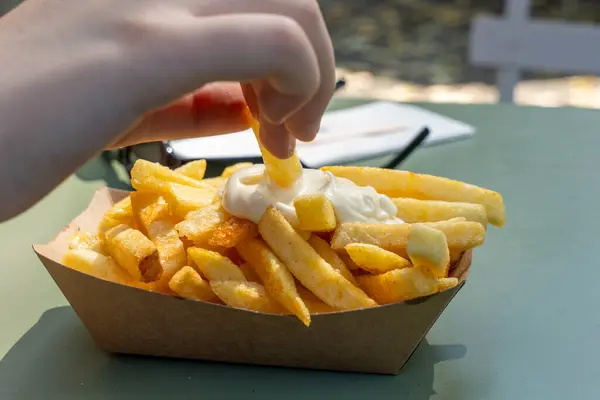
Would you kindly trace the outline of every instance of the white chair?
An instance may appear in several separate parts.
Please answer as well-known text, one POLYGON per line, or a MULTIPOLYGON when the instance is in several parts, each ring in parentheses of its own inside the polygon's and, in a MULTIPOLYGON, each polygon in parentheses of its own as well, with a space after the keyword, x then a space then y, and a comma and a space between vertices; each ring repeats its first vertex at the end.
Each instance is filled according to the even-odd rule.
POLYGON ((519 83, 522 70, 542 70, 571 74, 600 74, 600 25, 536 19, 530 19, 531 0, 505 0, 505 14, 502 18, 482 16, 476 17, 473 22, 470 35, 469 60, 474 66, 491 67, 497 70, 496 82, 501 102, 513 102, 515 86, 519 83))

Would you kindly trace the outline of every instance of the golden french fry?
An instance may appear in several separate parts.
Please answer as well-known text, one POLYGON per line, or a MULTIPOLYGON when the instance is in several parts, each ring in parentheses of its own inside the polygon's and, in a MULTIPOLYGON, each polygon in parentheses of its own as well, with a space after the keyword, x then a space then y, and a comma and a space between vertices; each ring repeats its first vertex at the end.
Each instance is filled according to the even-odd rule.
POLYGON ((235 217, 231 217, 220 224, 212 231, 208 241, 208 245, 230 248, 234 247, 247 238, 255 237, 258 235, 257 226, 251 221, 235 217))
POLYGON ((130 226, 133 228, 137 228, 137 226, 133 214, 130 196, 128 196, 116 203, 103 215, 99 223, 97 232, 100 239, 104 240, 104 233, 108 230, 122 224, 130 226))
POLYGON ((88 232, 80 231, 74 235, 71 239, 69 243, 69 249, 76 250, 82 250, 86 249, 94 251, 101 254, 107 255, 107 252, 102 242, 99 237, 88 232))
POLYGON ((163 271, 162 275, 157 283, 158 289, 163 289, 167 287, 171 277, 183 267, 187 262, 187 256, 186 249, 177 232, 173 224, 170 220, 154 221, 150 226, 148 232, 149 237, 154 243, 157 249, 159 256, 159 261, 163 271))
POLYGON ((175 172, 186 176, 199 181, 203 179, 205 174, 207 164, 206 160, 202 159, 201 160, 197 160, 189 162, 175 169, 175 172))
POLYGON ((365 292, 380 304, 386 304, 413 299, 429 295, 435 293, 438 288, 438 280, 416 268, 409 268, 397 269, 378 275, 362 275, 357 277, 358 282, 365 292))
POLYGON ((150 225, 154 222, 160 220, 165 220, 171 218, 168 205, 162 197, 156 193, 142 192, 132 192, 130 195, 133 214, 140 231, 147 235, 150 225))
POLYGON ((228 178, 222 177, 214 177, 216 178, 211 178, 203 179, 202 181, 203 183, 212 187, 218 190, 226 184, 228 178))
POLYGON ((110 257, 91 250, 92 249, 71 249, 66 252, 61 262, 66 266, 84 273, 95 276, 102 279, 118 283, 127 284, 132 281, 131 276, 110 257))
POLYGON ((208 241, 209 238, 215 229, 229 217, 220 204, 212 204, 196 211, 190 212, 183 221, 179 222, 175 227, 179 234, 179 235, 197 243, 208 241))
POLYGON ((248 263, 243 263, 239 265, 239 267, 242 271, 243 275, 245 276, 246 280, 250 282, 259 283, 264 285, 261 279, 256 272, 253 266, 248 263))
POLYGON ((438 289, 437 289, 439 292, 447 290, 452 288, 456 286, 459 282, 457 278, 451 277, 449 278, 442 278, 438 279, 438 289))
POLYGON ((360 243, 351 243, 345 246, 345 249, 352 260, 363 269, 374 274, 382 273, 397 269, 407 268, 411 266, 409 261, 392 252, 383 249, 375 245, 360 243))
POLYGON ((297 292, 294 278, 282 262, 276 256, 262 240, 250 238, 240 243, 236 246, 237 251, 245 261, 252 265, 263 283, 268 293, 286 309, 295 314, 305 325, 310 326, 310 313, 297 292))
POLYGON ((119 225, 105 232, 105 245, 107 250, 114 260, 122 267, 135 279, 139 281, 149 282, 159 279, 162 273, 162 268, 159 261, 158 252, 154 243, 145 236, 138 230, 133 229, 126 225, 119 225))
POLYGON ((283 308, 273 299, 268 295, 265 289, 261 284, 244 281, 211 281, 210 285, 215 294, 226 304, 231 307, 272 314, 280 314, 284 313, 283 308))
POLYGON ((450 259, 446 236, 439 230, 423 224, 413 224, 410 231, 407 246, 407 253, 413 265, 417 268, 429 273, 438 278, 442 278, 447 277, 450 263, 450 259))
POLYGON ((339 256, 330 246, 325 240, 316 235, 312 235, 309 239, 308 242, 322 258, 344 277, 354 284, 357 284, 356 280, 350 271, 342 260, 339 256))
POLYGON ((170 183, 164 186, 165 191, 161 193, 169 205, 172 215, 180 220, 185 218, 188 213, 209 205, 213 203, 217 190, 210 186, 201 188, 193 187, 176 183, 170 183))
POLYGON ((189 266, 184 266, 172 276, 168 283, 168 285, 172 291, 181 297, 189 299, 211 302, 215 301, 217 297, 211 288, 208 282, 201 277, 194 269, 189 266))
POLYGON ((312 234, 311 232, 305 231, 300 230, 296 229, 296 232, 300 237, 306 241, 308 241, 312 234))
POLYGON ((240 162, 242 163, 237 163, 233 165, 226 167, 223 171, 221 175, 221 177, 226 178, 228 178, 236 172, 242 169, 248 168, 254 165, 253 163, 249 162, 240 162))
POLYGON ((410 198, 393 198, 392 200, 397 208, 397 217, 408 223, 425 222, 435 222, 447 220, 457 217, 463 217, 467 220, 481 223, 484 227, 488 224, 486 210, 484 206, 480 204, 442 201, 434 200, 421 200, 410 198))
POLYGON ((271 154, 260 142, 259 134, 260 128, 259 124, 250 113, 249 109, 246 109, 246 116, 259 144, 267 176, 273 182, 279 186, 285 188, 290 187, 302 175, 302 167, 299 159, 295 151, 291 157, 285 160, 279 159, 271 154))
MULTIPOLYGON (((371 224, 350 222, 352 223, 342 223, 337 227, 333 237, 331 245, 334 250, 342 249, 347 245, 353 243, 363 243, 375 245, 389 251, 402 254, 405 250, 412 224, 371 224)), ((424 224, 441 231, 445 234, 448 245, 451 249, 458 250, 465 250, 479 246, 484 242, 486 231, 484 226, 476 222, 453 219, 452 220, 429 223, 424 224)))
POLYGON ((505 223, 505 209, 502 197, 499 193, 469 184, 441 177, 415 173, 406 171, 364 167, 335 166, 321 168, 322 170, 331 172, 335 176, 348 179, 360 186, 370 186, 380 193, 392 197, 406 197, 424 200, 435 200, 481 204, 485 207, 489 222, 494 225, 502 227, 505 223))
POLYGON ((337 224, 334 207, 330 201, 322 194, 316 195, 301 195, 294 198, 294 205, 298 220, 298 229, 311 232, 325 232, 334 230, 337 224))
POLYGON ((275 207, 269 206, 259 223, 259 232, 275 254, 298 280, 324 302, 332 307, 347 310, 377 306, 375 302, 362 291, 336 271, 305 241, 300 237, 289 223, 275 207))
POLYGON ((316 296, 302 285, 298 283, 296 286, 297 288, 297 292, 311 314, 315 314, 336 312, 341 310, 331 307, 325 303, 316 296))
POLYGON ((338 255, 342 261, 351 272, 359 271, 363 271, 360 266, 357 265, 350 257, 344 249, 340 249, 342 250, 334 250, 338 255))
POLYGON ((202 275, 210 281, 225 281, 229 280, 234 281, 246 281, 246 279, 239 267, 226 257, 218 253, 201 248, 196 247, 192 247, 187 249, 188 254, 191 259, 197 268, 201 271, 202 275))
POLYGON ((153 163, 142 159, 137 159, 131 171, 131 184, 136 190, 163 193, 167 190, 164 187, 170 182, 201 188, 206 188, 210 186, 207 184, 172 170, 157 163, 153 163))

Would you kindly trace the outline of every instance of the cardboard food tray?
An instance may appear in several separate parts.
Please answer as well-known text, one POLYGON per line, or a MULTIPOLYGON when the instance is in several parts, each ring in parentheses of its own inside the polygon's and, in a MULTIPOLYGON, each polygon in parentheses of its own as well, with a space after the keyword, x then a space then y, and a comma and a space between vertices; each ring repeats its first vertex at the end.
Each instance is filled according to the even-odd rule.
POLYGON ((263 314, 151 292, 103 280, 66 267, 60 263, 72 235, 79 230, 94 232, 103 213, 113 204, 127 195, 125 191, 102 188, 96 192, 87 209, 65 228, 48 245, 34 245, 34 250, 99 347, 108 352, 208 360, 235 363, 386 374, 398 374, 439 316, 464 284, 471 261, 471 251, 467 251, 453 266, 453 275, 460 279, 460 284, 449 290, 416 300, 354 311, 312 315, 312 325, 307 328, 293 316, 263 314))

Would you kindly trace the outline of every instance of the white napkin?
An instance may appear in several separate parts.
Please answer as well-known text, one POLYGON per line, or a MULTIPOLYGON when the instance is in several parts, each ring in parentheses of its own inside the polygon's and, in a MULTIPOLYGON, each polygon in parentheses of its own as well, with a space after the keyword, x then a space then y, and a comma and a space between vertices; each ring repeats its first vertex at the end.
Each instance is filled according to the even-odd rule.
MULTIPOLYGON (((315 141, 308 143, 298 142, 297 149, 298 156, 307 167, 316 168, 326 165, 354 161, 389 154, 401 152, 426 125, 431 130, 425 144, 430 145, 460 138, 472 136, 475 131, 473 127, 464 123, 413 105, 380 101, 354 107, 328 112, 323 117, 320 130, 315 141)), ((179 140, 169 142, 174 157, 182 160, 199 159, 216 160, 260 157, 260 151, 255 138, 251 130, 226 135, 211 137, 179 140)))

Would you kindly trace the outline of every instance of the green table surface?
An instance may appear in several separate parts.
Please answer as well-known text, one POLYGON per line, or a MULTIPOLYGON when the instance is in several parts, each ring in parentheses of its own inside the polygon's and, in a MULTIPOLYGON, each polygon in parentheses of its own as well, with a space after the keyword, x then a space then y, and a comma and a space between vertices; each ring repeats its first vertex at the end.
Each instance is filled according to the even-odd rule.
MULTIPOLYGON (((27 213, 0 225, 1 260, 0 276, 0 399, 200 398, 356 398, 407 399, 596 399, 600 381, 600 315, 597 310, 600 303, 600 262, 594 245, 600 237, 600 182, 597 175, 600 171, 600 111, 574 109, 547 109, 501 105, 428 105, 422 106, 475 125, 478 133, 471 139, 419 150, 402 166, 410 170, 450 177, 496 190, 504 195, 508 223, 503 229, 491 228, 484 246, 475 251, 469 282, 445 311, 399 376, 379 376, 231 365, 204 362, 107 355, 97 348, 31 249, 31 244, 46 242, 86 206, 94 189, 105 183, 119 185, 117 174, 101 159, 92 161, 27 213)), ((354 101, 336 101, 334 107, 349 105, 354 101)))

